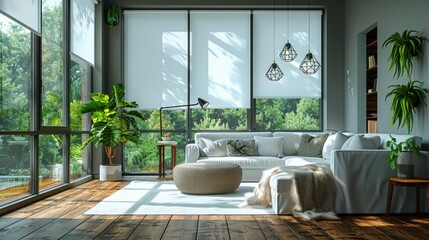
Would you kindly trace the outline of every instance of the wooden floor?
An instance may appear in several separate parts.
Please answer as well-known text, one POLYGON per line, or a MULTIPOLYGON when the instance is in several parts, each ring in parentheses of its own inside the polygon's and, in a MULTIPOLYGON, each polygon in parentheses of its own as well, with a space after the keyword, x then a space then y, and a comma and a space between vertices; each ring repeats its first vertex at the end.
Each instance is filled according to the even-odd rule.
POLYGON ((429 215, 395 215, 387 217, 381 215, 373 216, 357 216, 343 215, 339 221, 306 221, 289 216, 263 215, 236 216, 232 215, 190 215, 182 216, 178 215, 118 216, 92 216, 82 214, 87 210, 128 183, 129 182, 106 182, 92 181, 66 191, 16 211, 0 217, 0 239, 80 239, 181 239, 306 239, 429 239, 429 215))

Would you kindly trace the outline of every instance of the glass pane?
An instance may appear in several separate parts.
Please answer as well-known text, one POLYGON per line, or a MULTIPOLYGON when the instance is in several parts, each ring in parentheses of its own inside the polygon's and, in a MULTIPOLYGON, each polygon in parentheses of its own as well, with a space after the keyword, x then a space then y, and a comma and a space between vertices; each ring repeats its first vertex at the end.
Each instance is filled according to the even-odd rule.
POLYGON ((27 136, 1 136, 0 139, 0 205, 10 202, 29 195, 30 193, 30 177, 31 173, 30 166, 29 137, 27 136))
POLYGON ((83 150, 80 149, 81 144, 87 139, 89 138, 89 134, 84 134, 80 135, 71 135, 70 160, 70 179, 71 181, 88 175, 90 171, 89 157, 90 152, 88 147, 83 150))
POLYGON ((284 130, 321 130, 320 121, 320 99, 314 98, 302 98, 300 99, 256 99, 256 122, 257 130, 263 131, 284 130))
POLYGON ((23 27, 0 14, 0 131, 28 131, 30 128, 30 102, 31 94, 30 85, 32 76, 31 71, 32 60, 31 55, 31 33, 23 27))
POLYGON ((41 135, 39 138, 39 187, 40 191, 42 191, 53 187, 62 184, 63 176, 64 157, 63 154, 63 143, 64 135, 41 135))
POLYGON ((192 109, 192 130, 223 130, 227 131, 232 130, 247 130, 247 109, 192 109))
POLYGON ((60 0, 44 0, 42 3, 42 70, 42 125, 47 126, 61 126, 64 124, 62 115, 63 111, 63 105, 62 107, 64 93, 63 92, 64 87, 63 72, 63 51, 64 47, 63 40, 63 23, 62 8, 63 2, 60 0))
POLYGON ((70 89, 70 128, 77 131, 90 129, 90 115, 88 114, 82 115, 79 108, 82 103, 89 101, 89 89, 88 84, 90 84, 91 76, 91 70, 89 64, 81 64, 77 62, 72 60, 71 62, 70 77, 71 82, 70 89))
MULTIPOLYGON (((129 143, 125 144, 124 152, 124 156, 125 166, 124 168, 126 173, 158 173, 159 169, 158 151, 157 144, 159 137, 159 133, 142 133, 140 138, 141 142, 137 144, 129 143)), ((178 142, 176 149, 176 164, 183 163, 185 158, 184 155, 184 151, 186 143, 186 137, 185 132, 172 132, 172 140, 178 142)), ((171 171, 171 148, 166 146, 165 151, 165 159, 167 173, 171 171)))

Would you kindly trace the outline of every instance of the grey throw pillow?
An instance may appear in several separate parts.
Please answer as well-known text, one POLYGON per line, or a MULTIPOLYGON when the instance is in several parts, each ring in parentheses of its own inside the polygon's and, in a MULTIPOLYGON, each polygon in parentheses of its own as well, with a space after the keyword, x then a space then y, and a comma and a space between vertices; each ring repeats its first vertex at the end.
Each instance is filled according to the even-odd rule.
POLYGON ((253 156, 257 155, 255 140, 251 139, 247 140, 227 140, 227 146, 228 156, 253 156))
POLYGON ((317 136, 313 136, 306 134, 301 135, 301 139, 297 154, 300 156, 317 157, 322 157, 322 150, 325 142, 328 137, 328 134, 322 134, 317 136))
POLYGON ((365 137, 361 135, 354 135, 346 141, 343 145, 341 149, 344 150, 363 149, 379 149, 381 140, 380 136, 373 136, 365 137))

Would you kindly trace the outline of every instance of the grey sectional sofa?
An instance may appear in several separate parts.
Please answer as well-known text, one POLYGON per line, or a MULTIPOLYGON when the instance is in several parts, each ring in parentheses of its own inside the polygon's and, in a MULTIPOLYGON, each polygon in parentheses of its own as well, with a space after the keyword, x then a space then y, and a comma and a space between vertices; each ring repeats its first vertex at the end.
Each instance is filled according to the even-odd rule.
MULTIPOLYGON (((315 163, 324 163, 330 166, 335 179, 337 191, 335 205, 336 213, 348 213, 352 214, 369 213, 384 213, 386 209, 386 200, 388 179, 397 175, 386 162, 389 155, 389 151, 386 146, 386 142, 390 139, 389 134, 331 134, 322 132, 311 133, 299 132, 207 132, 195 134, 195 143, 186 145, 185 162, 222 162, 235 163, 241 166, 243 170, 243 181, 259 181, 263 171, 276 166, 297 166, 315 163), (256 151, 255 156, 231 156, 225 141, 232 140, 246 140, 254 139, 256 151), (323 146, 314 143, 309 145, 305 148, 301 145, 319 139, 325 139, 323 146), (335 138, 338 135, 344 138, 339 147, 335 145, 335 138), (279 150, 278 141, 273 141, 268 138, 276 139, 281 138, 281 150, 279 150), (315 156, 314 150, 322 154, 315 156), (351 140, 351 135, 357 141, 351 140), (258 138, 263 139, 258 142, 258 138)), ((415 211, 415 188, 400 188, 396 187, 394 192, 391 213, 410 213, 415 211)), ((429 163, 424 155, 416 162, 415 177, 429 177, 429 163)), ((412 137, 421 146, 422 137, 407 135, 393 135, 400 141, 412 137)), ((427 212, 426 194, 421 193, 420 209, 427 212)), ((276 203, 276 213, 289 213, 281 203, 276 203)), ((272 197, 276 199, 281 199, 283 193, 273 192, 272 197)), ((282 178, 278 177, 275 184, 281 183, 282 178)), ((278 186, 271 186, 276 192, 278 186)))

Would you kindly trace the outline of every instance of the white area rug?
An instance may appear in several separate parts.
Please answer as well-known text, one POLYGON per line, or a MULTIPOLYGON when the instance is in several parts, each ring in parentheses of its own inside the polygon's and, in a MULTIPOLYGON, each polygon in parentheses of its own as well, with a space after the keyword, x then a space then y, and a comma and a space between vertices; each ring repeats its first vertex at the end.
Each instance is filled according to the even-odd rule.
POLYGON ((183 194, 178 190, 173 182, 159 182, 137 181, 132 181, 129 185, 116 192, 86 212, 85 215, 156 215, 160 214, 175 215, 202 215, 207 214, 230 215, 246 215, 269 214, 274 214, 273 208, 264 208, 260 205, 250 205, 241 207, 245 200, 250 197, 257 183, 242 183, 234 193, 213 195, 195 195, 183 194))

